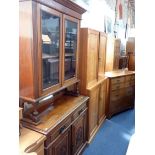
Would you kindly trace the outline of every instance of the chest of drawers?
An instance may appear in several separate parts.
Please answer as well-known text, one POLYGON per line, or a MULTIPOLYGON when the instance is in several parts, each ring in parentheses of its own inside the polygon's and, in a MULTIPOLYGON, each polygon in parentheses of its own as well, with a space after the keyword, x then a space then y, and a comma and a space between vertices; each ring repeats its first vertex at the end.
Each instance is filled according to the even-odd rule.
POLYGON ((111 72, 107 72, 106 75, 108 78, 108 91, 107 89, 108 96, 108 100, 106 106, 106 114, 109 119, 112 115, 113 115, 120 112, 130 108, 132 108, 134 107, 135 93, 135 73, 131 71, 115 71, 111 72))

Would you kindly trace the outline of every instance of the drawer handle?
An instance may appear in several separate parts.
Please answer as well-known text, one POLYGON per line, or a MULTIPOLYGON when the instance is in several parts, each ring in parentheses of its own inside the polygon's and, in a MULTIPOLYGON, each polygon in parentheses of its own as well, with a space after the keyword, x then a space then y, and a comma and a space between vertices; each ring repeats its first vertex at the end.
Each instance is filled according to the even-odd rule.
POLYGON ((83 111, 83 109, 82 109, 78 112, 79 116, 83 111))
POLYGON ((66 127, 65 124, 64 126, 60 128, 59 133, 60 134, 62 134, 66 127))
POLYGON ((117 95, 119 94, 115 95, 117 97, 120 95, 117 95))
POLYGON ((116 87, 117 89, 121 87, 119 86, 116 87))

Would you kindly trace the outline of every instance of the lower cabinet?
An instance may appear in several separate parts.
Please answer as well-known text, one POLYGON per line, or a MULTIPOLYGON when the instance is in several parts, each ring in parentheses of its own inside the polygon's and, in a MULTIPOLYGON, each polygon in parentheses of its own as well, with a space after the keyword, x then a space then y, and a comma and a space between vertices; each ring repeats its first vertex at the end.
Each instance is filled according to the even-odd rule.
POLYGON ((62 134, 55 140, 54 141, 46 150, 45 148, 45 154, 48 155, 70 155, 71 153, 70 147, 71 137, 71 130, 70 128, 62 134))
POLYGON ((90 142, 98 130, 99 128, 99 127, 105 119, 106 115, 105 114, 105 106, 107 99, 107 94, 106 96, 107 90, 107 79, 103 79, 94 85, 90 88, 88 90, 89 101, 88 108, 88 139, 90 142))
POLYGON ((64 122, 61 122, 61 125, 59 125, 47 136, 47 140, 45 142, 45 155, 75 155, 80 153, 86 144, 86 140, 87 140, 86 136, 87 124, 86 126, 87 120, 87 108, 85 103, 84 105, 77 109, 73 114, 73 115, 64 120, 64 122))
POLYGON ((90 140, 93 136, 96 131, 96 130, 98 126, 98 111, 99 95, 99 86, 101 85, 97 84, 95 86, 88 90, 88 96, 90 97, 89 101, 88 110, 89 111, 88 114, 88 139, 90 140))

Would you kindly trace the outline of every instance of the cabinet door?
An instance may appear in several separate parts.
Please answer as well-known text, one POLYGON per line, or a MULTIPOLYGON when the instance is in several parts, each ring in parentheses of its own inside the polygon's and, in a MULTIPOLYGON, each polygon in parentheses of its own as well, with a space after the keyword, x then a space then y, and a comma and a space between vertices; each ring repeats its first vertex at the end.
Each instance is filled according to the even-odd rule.
POLYGON ((64 39, 63 43, 64 47, 64 53, 63 51, 64 56, 63 57, 64 59, 63 64, 64 62, 63 77, 64 85, 69 84, 67 83, 72 82, 76 80, 77 79, 78 59, 78 48, 79 30, 79 20, 76 19, 66 15, 65 14, 63 19, 64 27, 64 39))
POLYGON ((87 58, 87 81, 88 85, 89 85, 94 82, 97 82, 98 76, 98 56, 99 40, 99 32, 94 30, 89 30, 88 35, 88 48, 87 55, 85 55, 87 58))
POLYGON ((53 143, 47 150, 45 148, 45 155, 70 155, 70 149, 71 151, 70 145, 71 137, 71 133, 70 128, 57 138, 53 143))
POLYGON ((39 19, 40 29, 38 33, 38 39, 39 59, 39 63, 40 67, 39 71, 40 89, 40 94, 47 94, 47 93, 55 90, 61 87, 61 61, 62 37, 62 14, 56 11, 42 5, 40 5, 39 15, 39 19))
POLYGON ((99 93, 99 85, 96 86, 89 91, 89 97, 90 97, 88 106, 89 112, 89 139, 95 131, 96 127, 97 129, 98 123, 98 109, 99 93))
POLYGON ((76 120, 72 126, 72 148, 73 148, 72 150, 72 154, 77 154, 79 150, 83 147, 86 142, 86 110, 85 113, 80 117, 76 120))
POLYGON ((104 75, 105 69, 105 65, 106 61, 105 63, 106 57, 106 39, 107 41, 106 36, 104 33, 100 33, 100 37, 99 50, 99 75, 105 76, 104 75))
POLYGON ((99 97, 99 106, 98 113, 98 117, 99 125, 105 117, 105 111, 106 97, 106 80, 102 82, 100 86, 99 97))

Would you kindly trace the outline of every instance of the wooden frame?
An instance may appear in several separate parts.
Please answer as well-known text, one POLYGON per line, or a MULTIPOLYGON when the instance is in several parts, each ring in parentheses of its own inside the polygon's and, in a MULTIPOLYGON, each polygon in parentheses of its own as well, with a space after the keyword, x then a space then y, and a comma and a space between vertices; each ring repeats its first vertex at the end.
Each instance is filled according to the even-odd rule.
POLYGON ((63 29, 63 33, 64 31, 63 36, 63 49, 62 47, 63 51, 63 57, 62 55, 63 59, 63 63, 62 67, 63 66, 62 72, 62 76, 63 82, 62 80, 62 85, 66 86, 67 85, 70 83, 74 83, 72 82, 77 81, 78 71, 78 57, 79 53, 78 55, 79 51, 79 28, 80 30, 79 20, 75 18, 71 17, 67 15, 63 15, 63 24, 64 22, 63 29), (66 19, 72 22, 78 23, 77 24, 77 43, 76 58, 76 64, 75 69, 76 69, 75 73, 75 77, 71 78, 67 80, 66 81, 64 77, 65 71, 65 31, 66 33, 65 28, 65 21, 66 19))
POLYGON ((38 55, 39 69, 40 67, 39 72, 39 92, 40 96, 43 96, 48 93, 52 93, 51 92, 56 90, 61 87, 62 83, 61 77, 62 67, 61 69, 62 63, 62 51, 61 53, 62 45, 62 15, 59 11, 58 13, 57 11, 47 7, 40 4, 39 3, 38 22, 39 27, 38 36, 41 36, 39 37, 38 38, 38 55), (42 51, 41 34, 42 34, 41 29, 41 10, 42 10, 49 13, 57 16, 60 17, 60 38, 59 47, 60 45, 59 52, 59 83, 53 86, 49 87, 45 89, 43 89, 42 82, 42 70, 43 72, 42 65, 42 51))

